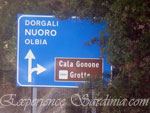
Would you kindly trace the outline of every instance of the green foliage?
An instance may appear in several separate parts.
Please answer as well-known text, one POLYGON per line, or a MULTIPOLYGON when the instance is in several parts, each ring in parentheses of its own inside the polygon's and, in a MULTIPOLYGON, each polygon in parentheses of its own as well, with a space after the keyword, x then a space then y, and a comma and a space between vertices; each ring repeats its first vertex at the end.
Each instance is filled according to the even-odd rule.
MULTIPOLYGON (((150 44, 149 46, 150 40, 150 21, 149 17, 150 11, 150 1, 144 0, 126 0, 100 1, 92 0, 94 4, 95 1, 97 5, 91 5, 93 10, 96 6, 97 12, 93 12, 98 14, 92 17, 89 13, 88 18, 92 18, 94 22, 101 21, 105 20, 107 22, 108 26, 106 29, 108 36, 104 35, 104 33, 100 33, 101 37, 93 38, 89 44, 89 45, 97 43, 101 47, 101 51, 103 54, 108 53, 108 59, 112 64, 115 68, 114 73, 113 87, 109 88, 108 86, 107 90, 102 90, 99 84, 99 88, 95 87, 98 92, 104 92, 104 94, 109 94, 113 97, 119 98, 120 96, 129 100, 132 98, 149 98, 150 94, 150 44), (99 9, 102 11, 97 10, 99 9)), ((131 113, 148 113, 150 108, 150 104, 149 106, 143 107, 136 106, 134 107, 104 107, 102 112, 124 113, 128 112, 131 113)), ((87 18, 84 14, 88 13, 86 11, 83 15, 87 18)), ((80 13, 78 13, 80 17, 80 13)), ((99 95, 102 96, 104 95, 99 95)))

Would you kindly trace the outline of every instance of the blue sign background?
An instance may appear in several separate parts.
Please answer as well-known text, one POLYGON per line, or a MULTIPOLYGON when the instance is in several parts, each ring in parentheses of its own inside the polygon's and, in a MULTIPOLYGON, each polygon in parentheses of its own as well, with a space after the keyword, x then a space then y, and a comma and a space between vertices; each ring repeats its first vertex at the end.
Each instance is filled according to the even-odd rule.
MULTIPOLYGON (((87 46, 83 46, 84 44, 88 42, 94 37, 100 37, 99 32, 100 30, 104 32, 104 30, 102 26, 106 24, 105 23, 97 24, 91 24, 90 20, 82 20, 77 19, 77 21, 74 21, 74 19, 63 20, 59 20, 54 17, 55 16, 39 15, 18 15, 18 25, 17 32, 18 30, 17 43, 17 86, 28 87, 58 87, 77 88, 76 84, 77 82, 57 82, 54 80, 55 68, 55 58, 57 57, 74 58, 99 58, 101 55, 99 51, 99 46, 95 45, 87 46), (32 82, 28 82, 28 61, 25 57, 30 49, 31 49, 36 59, 32 59, 32 67, 36 67, 37 63, 46 68, 46 71, 38 75, 37 75, 36 71, 32 73, 32 82), (54 36, 26 36, 25 33, 25 29, 44 29, 42 30, 49 29, 54 29, 57 31, 57 35, 53 37, 54 36), (48 26, 26 26, 25 24, 25 20, 35 20, 42 21, 42 20, 49 21, 58 21, 59 23, 58 27, 48 26), (25 44, 26 39, 32 40, 37 39, 41 40, 45 39, 47 41, 47 45, 39 45, 25 44)), ((106 64, 108 63, 104 57, 103 68, 103 72, 107 72, 110 73, 110 64, 106 64)), ((78 82, 79 85, 80 84, 84 82, 82 82, 78 82)))

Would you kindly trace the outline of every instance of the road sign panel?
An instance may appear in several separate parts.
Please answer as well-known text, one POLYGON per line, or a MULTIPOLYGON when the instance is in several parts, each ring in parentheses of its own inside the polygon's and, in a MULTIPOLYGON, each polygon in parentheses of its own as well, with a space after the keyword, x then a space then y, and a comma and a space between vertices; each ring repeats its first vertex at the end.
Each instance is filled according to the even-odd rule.
POLYGON ((85 81, 86 78, 91 77, 95 75, 99 76, 103 76, 102 75, 103 60, 101 59, 97 59, 81 58, 56 58, 55 61, 55 81, 73 81, 71 82, 76 81, 85 81))
MULTIPOLYGON (((94 58, 98 58, 102 55, 99 52, 99 46, 94 45, 90 46, 84 46, 84 44, 88 42, 94 37, 99 37, 99 30, 100 30, 104 32, 104 30, 102 26, 106 24, 105 23, 97 24, 91 24, 91 20, 81 20, 77 19, 75 22, 73 18, 65 20, 60 20, 58 19, 53 16, 43 15, 18 15, 17 36, 17 85, 23 87, 60 87, 77 88, 76 83, 80 84, 84 82, 82 80, 76 81, 75 80, 66 82, 67 81, 60 81, 55 80, 55 59, 60 60, 57 58, 74 58, 75 60, 79 58, 83 59, 83 58, 87 59, 89 58, 96 59, 94 58)), ((104 57, 103 64, 103 72, 110 72, 110 64, 107 64, 106 60, 104 57)), ((60 79, 68 79, 66 78, 70 76, 66 76, 68 72, 62 68, 62 70, 59 70, 60 76, 59 80, 60 79)))

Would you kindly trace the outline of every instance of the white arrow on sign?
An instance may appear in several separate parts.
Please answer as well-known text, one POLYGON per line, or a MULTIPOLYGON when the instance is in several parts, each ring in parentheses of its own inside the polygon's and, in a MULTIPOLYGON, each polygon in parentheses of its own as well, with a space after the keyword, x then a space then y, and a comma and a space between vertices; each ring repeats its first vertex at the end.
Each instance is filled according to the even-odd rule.
POLYGON ((42 72, 46 71, 46 68, 45 68, 40 65, 38 63, 36 68, 32 68, 32 59, 36 59, 32 51, 31 52, 31 48, 25 57, 25 59, 28 59, 28 82, 32 82, 32 73, 35 71, 37 71, 37 75, 41 74, 42 72))

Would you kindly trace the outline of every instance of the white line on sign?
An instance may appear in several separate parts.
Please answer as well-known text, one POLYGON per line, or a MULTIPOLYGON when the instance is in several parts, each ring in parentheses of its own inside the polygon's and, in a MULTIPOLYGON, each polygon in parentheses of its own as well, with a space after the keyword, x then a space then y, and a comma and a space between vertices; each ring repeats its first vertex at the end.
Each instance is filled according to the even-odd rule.
POLYGON ((32 68, 32 59, 36 59, 34 55, 31 50, 31 48, 25 57, 25 59, 28 59, 28 82, 32 82, 32 73, 35 71, 37 71, 37 75, 38 75, 43 72, 47 70, 46 69, 40 65, 38 63, 36 68, 32 68))

